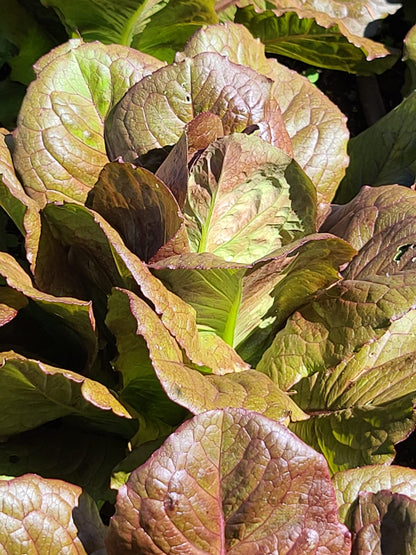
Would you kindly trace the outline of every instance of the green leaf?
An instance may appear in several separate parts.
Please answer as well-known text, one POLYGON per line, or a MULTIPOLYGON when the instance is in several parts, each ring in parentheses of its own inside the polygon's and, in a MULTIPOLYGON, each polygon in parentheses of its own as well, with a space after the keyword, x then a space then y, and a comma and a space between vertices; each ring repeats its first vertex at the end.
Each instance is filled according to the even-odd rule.
POLYGON ((242 370, 248 368, 233 349, 215 335, 203 336, 198 333, 194 309, 168 290, 164 286, 150 271, 140 259, 126 248, 117 232, 97 213, 82 206, 73 204, 56 205, 48 204, 44 210, 45 216, 55 234, 64 247, 70 246, 72 250, 72 258, 75 262, 75 272, 86 271, 85 278, 90 282, 93 289, 99 290, 105 298, 113 287, 125 288, 142 295, 152 306, 164 325, 169 331, 194 364, 211 369, 213 373, 225 373, 230 368, 242 370), (84 260, 86 265, 80 264, 80 260, 84 260))
POLYGON ((85 41, 92 41, 97 40, 107 44, 122 44, 153 55, 160 59, 172 62, 176 51, 181 50, 192 33, 202 26, 218 21, 214 10, 215 0, 122 0, 117 2, 113 0, 105 0, 101 3, 94 0, 76 0, 69 3, 62 0, 41 0, 47 5, 54 8, 70 34, 79 33, 85 41))
POLYGON ((188 189, 187 202, 184 209, 191 249, 195 252, 210 252, 229 261, 249 263, 264 257, 272 251, 310 233, 315 232, 316 208, 315 192, 313 185, 297 164, 292 161, 288 155, 257 137, 243 134, 234 134, 216 141, 207 148, 192 169, 188 189))
POLYGON ((277 334, 271 346, 258 365, 258 369, 266 373, 285 391, 289 389, 295 392, 293 399, 311 418, 304 423, 294 423, 292 429, 309 444, 324 453, 332 472, 365 464, 392 462, 395 453, 393 445, 407 436, 415 426, 414 402, 416 394, 415 366, 416 362, 414 325, 416 321, 416 273, 407 272, 389 277, 374 276, 366 281, 345 281, 318 295, 316 299, 293 315, 284 329, 277 334))
POLYGON ((159 61, 149 56, 122 46, 114 45, 105 46, 98 43, 84 44, 79 40, 72 40, 55 49, 39 60, 35 66, 37 77, 30 87, 22 105, 15 134, 16 145, 13 154, 14 164, 22 179, 25 191, 41 205, 49 201, 68 199, 84 201, 89 189, 94 185, 102 168, 108 161, 104 141, 104 120, 111 109, 132 85, 162 65, 159 61))
POLYGON ((237 10, 235 22, 245 25, 253 36, 260 38, 267 52, 293 58, 314 66, 364 75, 375 73, 380 73, 392 67, 398 58, 398 53, 391 51, 383 45, 366 38, 353 35, 344 27, 329 21, 324 25, 319 25, 313 18, 302 17, 303 13, 287 12, 277 16, 273 11, 266 11, 258 14, 251 5, 237 10))
POLYGON ((131 46, 142 52, 145 52, 167 62, 173 62, 176 52, 183 49, 186 42, 194 32, 202 26, 217 23, 218 19, 214 10, 215 0, 169 0, 162 9, 153 15, 147 25, 141 33, 135 33, 131 46))
POLYGON ((395 184, 410 186, 416 182, 416 158, 415 151, 416 147, 414 127, 416 107, 416 91, 407 96, 396 108, 349 142, 348 151, 351 160, 345 176, 339 187, 335 200, 340 203, 345 203, 352 199, 359 191, 363 185, 378 186, 382 185, 395 184))
POLYGON ((97 40, 105 44, 122 44, 131 47, 131 42, 135 33, 141 32, 148 23, 151 16, 164 7, 168 0, 123 0, 116 2, 112 0, 106 0, 99 2, 95 0, 76 0, 69 3, 62 0, 42 0, 42 3, 54 9, 67 29, 68 34, 79 33, 85 41, 93 41, 97 40))
POLYGON ((2 16, 0 24, 0 32, 2 39, 13 45, 17 48, 18 52, 11 53, 4 59, 0 62, 7 62, 10 66, 12 71, 10 76, 13 81, 22 83, 27 85, 33 80, 35 75, 32 67, 36 60, 48 52, 54 44, 49 35, 38 23, 23 6, 18 0, 7 0, 7 9, 2 10, 2 16))
POLYGON ((335 500, 326 465, 322 457, 302 443, 282 425, 259 414, 242 409, 229 409, 206 412, 193 418, 168 438, 164 444, 147 463, 132 473, 127 483, 119 489, 115 515, 111 521, 106 543, 108 554, 145 552, 151 554, 172 552, 172 546, 178 546, 190 553, 207 552, 214 554, 264 553, 277 548, 282 552, 314 550, 330 550, 341 555, 350 553, 350 539, 348 531, 337 521, 335 500))
POLYGON ((26 431, 61 417, 70 415, 79 419, 96 429, 118 434, 128 438, 135 433, 136 424, 127 411, 104 385, 68 370, 57 368, 35 360, 31 360, 9 351, 9 353, 2 353, 0 372, 0 399, 3 409, 0 419, 0 435, 6 436, 26 431))
MULTIPOLYGON (((277 419, 290 418, 294 420, 308 417, 291 400, 289 396, 278 389, 269 378, 255 371, 248 370, 223 376, 204 375, 187 365, 177 344, 152 310, 142 301, 131 292, 119 289, 113 292, 109 302, 109 310, 106 323, 117 338, 118 357, 115 362, 115 368, 123 375, 123 388, 119 396, 136 409, 146 424, 145 430, 139 430, 135 443, 157 439, 157 434, 151 435, 152 430, 158 431, 157 421, 161 421, 171 426, 176 425, 187 415, 178 405, 182 406, 196 414, 216 408, 233 407, 244 407, 277 419), (156 424, 149 428, 150 420, 156 420, 156 424)), ((234 371, 230 365, 229 372, 234 371)))
POLYGON ((290 314, 309 299, 317 290, 327 287, 340 279, 338 268, 350 259, 354 252, 349 245, 330 235, 314 234, 293 242, 250 265, 227 262, 209 253, 187 254, 168 258, 151 265, 152 270, 169 288, 195 309, 199 328, 204 331, 213 332, 238 349, 244 360, 259 359, 268 343, 290 314))
POLYGON ((416 470, 414 469, 397 466, 390 466, 373 465, 349 470, 338 472, 333 476, 333 482, 337 499, 340 520, 350 527, 352 524, 351 519, 352 511, 358 499, 359 491, 365 491, 375 493, 381 490, 388 490, 394 493, 405 495, 414 499, 416 496, 416 470))
POLYGON ((213 26, 197 31, 186 45, 184 53, 188 56, 194 56, 200 52, 217 52, 228 57, 232 62, 248 66, 273 80, 272 96, 282 112, 283 122, 292 141, 294 158, 309 176, 317 189, 318 204, 330 202, 335 194, 337 187, 345 172, 348 161, 346 153, 348 134, 345 117, 335 105, 306 78, 271 59, 265 57, 263 45, 251 35, 244 26, 231 23, 213 26))
POLYGON ((0 481, 0 546, 4 552, 19 555, 39 553, 47 553, 54 555, 65 552, 69 555, 86 555, 104 547, 105 527, 102 523, 95 502, 80 487, 58 480, 48 480, 31 473, 24 476, 6 481, 0 481))
POLYGON ((138 414, 139 421, 143 424, 135 438, 135 444, 142 443, 155 439, 168 427, 176 426, 186 417, 186 412, 168 398, 159 381, 154 369, 154 357, 159 356, 162 360, 182 362, 182 353, 177 343, 153 311, 147 305, 131 292, 120 289, 114 290, 109 300, 108 313, 105 322, 116 339, 118 355, 114 363, 114 368, 122 375, 122 388, 119 397, 135 410, 138 414))
POLYGON ((340 279, 339 268, 349 260, 355 253, 347 243, 340 241, 328 234, 313 234, 305 237, 271 253, 268 257, 255 263, 250 271, 244 276, 241 307, 237 324, 235 342, 241 357, 255 365, 269 345, 277 330, 281 329, 288 317, 298 308, 313 298, 317 291, 329 287, 340 279))
POLYGON ((402 91, 403 96, 406 96, 412 91, 416 88, 416 25, 413 25, 405 37, 403 41, 403 61, 406 61, 407 70, 405 74, 405 82, 402 91))
POLYGON ((228 408, 242 408, 254 411, 275 420, 295 421, 305 419, 309 417, 291 400, 290 396, 283 392, 265 375, 253 370, 219 376, 213 375, 204 375, 182 364, 168 360, 159 360, 155 363, 157 375, 169 397, 177 403, 185 407, 194 414, 199 414, 208 410, 228 408))
POLYGON ((7 474, 11 476, 19 476, 29 472, 35 473, 45 478, 59 478, 80 486, 97 501, 102 500, 114 501, 114 494, 110 489, 110 479, 112 468, 124 458, 128 442, 120 436, 104 433, 72 425, 69 419, 64 418, 12 437, 5 442, 0 442, 0 474, 7 474))
POLYGON ((341 3, 336 0, 269 0, 268 3, 274 5, 279 11, 298 10, 307 11, 311 17, 315 17, 318 23, 334 20, 343 24, 349 32, 360 36, 364 36, 368 25, 375 21, 395 12, 402 6, 398 3, 394 3, 389 0, 348 0, 341 3))
POLYGON ((142 260, 147 261, 153 257, 165 244, 177 235, 174 248, 180 253, 182 249, 187 250, 187 239, 178 205, 169 189, 153 174, 144 168, 133 168, 128 164, 115 162, 106 165, 93 189, 89 193, 87 200, 87 205, 102 215, 110 225, 120 233, 126 246, 142 260))
MULTIPOLYGON (((174 339, 160 321, 157 316, 145 303, 131 292, 119 289, 114 291, 109 301, 109 310, 106 322, 117 341, 118 357, 115 362, 115 368, 123 375, 123 389, 119 395, 148 420, 155 418, 171 425, 177 425, 184 417, 186 413, 177 406, 181 405, 195 414, 216 408, 243 406, 248 409, 263 413, 272 418, 281 419, 289 417, 295 420, 306 417, 284 392, 279 390, 269 378, 255 371, 233 372, 231 364, 227 376, 204 375, 187 365, 181 351, 174 339)), ((147 441, 157 438, 139 431, 135 441, 147 441)))
POLYGON ((243 132, 247 126, 257 124, 260 136, 273 144, 291 152, 291 146, 280 113, 279 107, 273 103, 270 94, 272 83, 267 77, 260 75, 252 69, 234 63, 222 55, 211 52, 202 52, 194 57, 187 58, 160 69, 133 86, 117 106, 106 123, 106 142, 112 159, 122 156, 124 161, 135 162, 137 157, 156 149, 177 143, 183 132, 186 124, 192 121, 199 113, 210 112, 221 118, 224 134, 243 132))
POLYGON ((150 266, 154 274, 172 291, 195 309, 198 327, 201 331, 214 333, 221 337, 230 345, 235 346, 234 336, 238 320, 238 316, 241 306, 242 284, 243 277, 249 266, 237 263, 229 262, 208 253, 188 253, 178 256, 174 256, 155 263, 150 266))

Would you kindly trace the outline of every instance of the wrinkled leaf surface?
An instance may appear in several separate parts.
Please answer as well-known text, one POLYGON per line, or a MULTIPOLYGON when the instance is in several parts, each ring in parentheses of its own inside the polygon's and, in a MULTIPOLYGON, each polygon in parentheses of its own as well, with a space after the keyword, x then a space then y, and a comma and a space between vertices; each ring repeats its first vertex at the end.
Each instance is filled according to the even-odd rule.
POLYGON ((171 553, 177 551, 179 543, 182 553, 240 554, 247 553, 283 552, 326 549, 339 555, 350 553, 349 532, 337 522, 335 500, 325 461, 300 441, 283 426, 261 415, 242 409, 206 412, 194 418, 169 437, 161 448, 143 466, 132 473, 127 484, 119 489, 115 515, 112 519, 106 544, 109 555, 120 553, 171 553))
POLYGON ((304 423, 293 423, 293 430, 308 443, 324 453, 332 470, 336 471, 365 464, 391 462, 394 457, 393 444, 404 439, 412 430, 415 424, 414 403, 416 396, 414 336, 415 306, 415 272, 390 276, 375 276, 369 281, 344 281, 319 295, 316 299, 290 317, 285 328, 280 331, 258 365, 258 369, 269 375, 284 390, 296 390, 293 400, 312 417, 304 423))
POLYGON ((335 105, 306 78, 271 59, 265 57, 264 46, 249 33, 242 25, 228 23, 224 25, 214 25, 196 32, 185 47, 185 55, 192 56, 200 52, 217 52, 228 57, 231 61, 248 66, 274 80, 272 95, 281 110, 285 127, 292 141, 294 157, 314 183, 317 189, 318 204, 330 202, 334 196, 338 185, 344 175, 348 160, 346 153, 348 134, 345 117, 335 105))
POLYGON ((39 553, 78 555, 86 555, 103 547, 105 530, 94 502, 80 487, 58 480, 43 479, 34 474, 28 474, 8 481, 0 481, 0 548, 3 553, 21 555, 35 555, 39 553))
POLYGON ((41 205, 48 201, 72 199, 82 202, 97 179, 102 168, 108 161, 104 140, 104 121, 109 111, 133 84, 162 65, 158 60, 123 46, 115 45, 105 46, 99 43, 83 44, 79 39, 74 39, 51 51, 37 62, 35 68, 38 78, 31 84, 20 111, 15 136, 16 144, 12 159, 21 176, 26 192, 41 205))

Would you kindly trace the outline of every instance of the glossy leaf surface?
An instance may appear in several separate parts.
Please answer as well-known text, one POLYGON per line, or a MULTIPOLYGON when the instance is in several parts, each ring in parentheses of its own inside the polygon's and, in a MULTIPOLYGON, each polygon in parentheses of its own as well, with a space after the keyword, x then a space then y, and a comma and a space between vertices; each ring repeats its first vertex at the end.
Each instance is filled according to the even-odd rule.
POLYGON ((391 462, 394 457, 393 444, 404 439, 414 429, 415 421, 413 405, 416 394, 414 372, 416 361, 414 349, 415 293, 414 283, 415 274, 411 272, 402 275, 373 277, 367 281, 344 281, 319 295, 316 299, 289 318, 286 327, 277 334, 272 345, 259 363, 258 369, 271 376, 283 390, 294 389, 296 393, 293 398, 312 418, 304 423, 293 424, 293 428, 306 442, 325 453, 330 467, 334 471, 372 463, 391 462))
POLYGON ((414 136, 414 116, 416 109, 416 92, 413 92, 394 109, 369 128, 350 141, 348 148, 348 152, 350 156, 350 164, 336 196, 336 202, 345 203, 352 199, 364 185, 376 186, 392 184, 404 185, 410 187, 416 182, 416 162, 414 136))
POLYGON ((74 39, 53 50, 38 61, 35 67, 37 78, 31 85, 19 113, 18 126, 14 134, 16 143, 13 157, 14 165, 21 175, 25 191, 41 205, 48 201, 67 199, 82 201, 95 182, 102 168, 108 161, 104 140, 104 120, 110 110, 133 84, 162 65, 158 60, 123 46, 113 45, 105 46, 98 43, 84 44, 79 40, 74 39))
POLYGON ((329 18, 325 19, 319 18, 320 25, 315 21, 313 12, 301 10, 295 11, 288 11, 282 14, 276 10, 277 14, 270 10, 258 14, 252 5, 237 11, 235 21, 245 25, 255 37, 260 38, 267 52, 294 58, 315 67, 321 67, 361 74, 381 73, 391 67, 397 61, 398 53, 381 44, 364 37, 354 35, 338 20, 329 18))
POLYGON ((54 367, 10 352, 1 354, 0 383, 0 398, 3 409, 0 419, 0 434, 5 436, 27 431, 47 422, 69 415, 88 420, 99 429, 118 434, 128 438, 135 433, 136 425, 129 413, 104 385, 67 370, 54 367))
POLYGON ((233 62, 245 65, 270 78, 273 82, 272 95, 281 110, 284 124, 292 141, 294 158, 309 176, 317 189, 318 204, 330 202, 334 195, 338 184, 344 175, 348 160, 346 153, 348 134, 345 117, 336 106, 307 79, 274 60, 266 59, 264 52, 264 46, 249 33, 242 25, 228 23, 224 25, 211 26, 196 32, 185 47, 185 55, 192 56, 200 52, 217 52, 226 56, 233 62))
POLYGON ((46 480, 32 473, 7 481, 0 481, 0 549, 5 553, 12 553, 18 555, 33 555, 40 553, 78 555, 86 555, 103 547, 104 543, 105 528, 102 523, 95 502, 77 486, 58 480, 46 480))
POLYGON ((223 411, 217 410, 203 413, 182 426, 142 467, 133 472, 128 481, 119 491, 115 516, 112 518, 106 544, 109 555, 122 553, 194 553, 198 551, 215 554, 259 554, 268 551, 288 552, 295 549, 300 553, 306 549, 323 550, 341 555, 350 552, 349 532, 337 522, 334 495, 324 459, 312 451, 283 426, 261 415, 241 409, 230 409, 223 411))

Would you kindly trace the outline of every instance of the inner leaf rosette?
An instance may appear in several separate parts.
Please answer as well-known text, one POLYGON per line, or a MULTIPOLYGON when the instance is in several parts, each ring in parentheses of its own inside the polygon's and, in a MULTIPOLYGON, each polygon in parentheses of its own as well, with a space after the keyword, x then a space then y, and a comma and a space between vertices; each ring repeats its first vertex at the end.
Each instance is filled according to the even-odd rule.
POLYGON ((316 193, 313 184, 299 166, 285 153, 258 137, 234 134, 213 142, 205 151, 191 172, 188 188, 188 196, 184 211, 191 250, 198 252, 211 252, 229 261, 252 262, 282 246, 315 231, 316 209, 316 193))

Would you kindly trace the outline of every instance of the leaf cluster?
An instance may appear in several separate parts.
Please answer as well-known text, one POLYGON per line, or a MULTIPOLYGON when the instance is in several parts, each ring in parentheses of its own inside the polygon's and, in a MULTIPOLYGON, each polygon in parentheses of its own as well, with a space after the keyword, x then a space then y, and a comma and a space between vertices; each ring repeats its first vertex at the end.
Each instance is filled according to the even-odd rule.
MULTIPOLYGON (((17 2, 10 4, 4 61, 12 69, 12 79, 28 85, 13 132, 0 130, 0 196, 2 236, 0 260, 0 548, 6 553, 302 553, 367 553, 389 553, 392 526, 401 531, 399 553, 411 553, 415 542, 416 470, 393 465, 396 444, 406 439, 416 427, 416 213, 414 127, 415 92, 361 135, 349 140, 345 116, 317 87, 264 52, 282 54, 312 64, 368 75, 386 70, 397 58, 397 53, 364 35, 369 24, 399 7, 383 1, 351 1, 342 13, 332 1, 202 2, 192 0, 103 2, 50 0, 44 13, 60 20, 70 40, 46 32, 50 24, 17 2), (40 38, 34 49, 29 44, 30 36, 13 33, 19 13, 40 38), (116 512, 106 527, 99 513, 114 504, 116 512), (27 49, 37 59, 30 77, 27 49)), ((413 28, 404 41, 410 78, 416 59, 413 28)))

